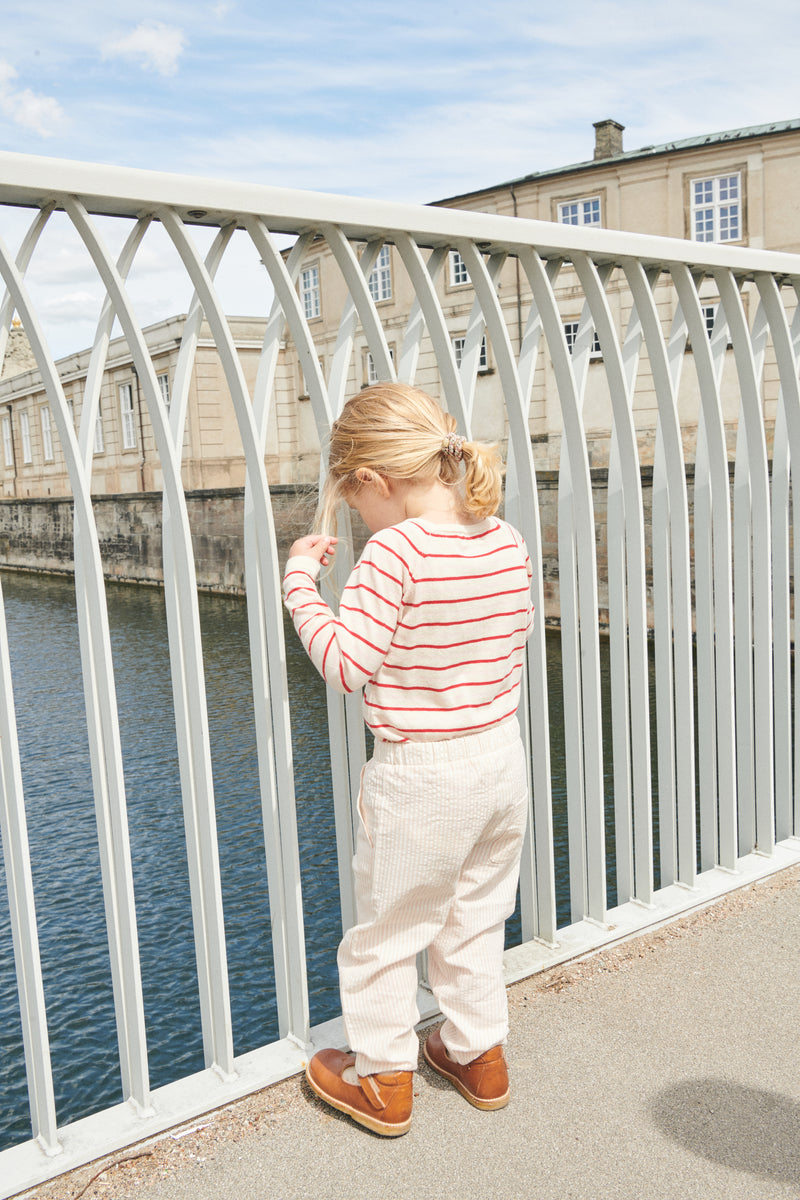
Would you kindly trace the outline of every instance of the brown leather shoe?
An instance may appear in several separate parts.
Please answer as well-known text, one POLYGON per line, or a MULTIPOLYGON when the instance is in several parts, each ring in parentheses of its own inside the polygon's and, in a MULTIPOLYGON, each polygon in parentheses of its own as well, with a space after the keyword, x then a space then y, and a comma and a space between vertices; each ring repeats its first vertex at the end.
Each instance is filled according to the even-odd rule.
POLYGON ((355 1055, 332 1049, 325 1049, 315 1054, 306 1067, 306 1077, 311 1087, 320 1098, 372 1131, 383 1136, 400 1136, 410 1129, 413 1098, 411 1070, 358 1077, 355 1070, 355 1055))
POLYGON ((508 1071, 502 1046, 495 1046, 464 1066, 450 1059, 438 1029, 429 1035, 423 1047, 423 1053, 427 1062, 437 1073, 451 1082, 472 1105, 483 1110, 495 1110, 506 1106, 510 1098, 508 1071))

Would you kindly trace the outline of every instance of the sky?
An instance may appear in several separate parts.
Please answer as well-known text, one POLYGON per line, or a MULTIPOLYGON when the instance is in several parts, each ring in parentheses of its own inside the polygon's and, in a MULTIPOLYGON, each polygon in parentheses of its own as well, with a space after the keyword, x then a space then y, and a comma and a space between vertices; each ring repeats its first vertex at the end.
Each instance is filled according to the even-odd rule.
MULTIPOLYGON (((800 15, 795 0, 692 0, 573 0, 568 6, 540 0, 429 0, 280 3, 269 0, 124 0, 80 0, 15 4, 0 0, 0 150, 313 190, 424 203, 592 157, 595 121, 611 117, 625 125, 625 149, 744 126, 800 117, 800 15)), ((89 342, 98 299, 79 247, 57 223, 45 238, 30 273, 58 354, 89 342)), ((175 273, 157 236, 147 238, 140 267, 145 320, 182 309, 165 294, 175 273)), ((17 214, 0 215, 0 234, 14 248, 23 228, 17 214)))

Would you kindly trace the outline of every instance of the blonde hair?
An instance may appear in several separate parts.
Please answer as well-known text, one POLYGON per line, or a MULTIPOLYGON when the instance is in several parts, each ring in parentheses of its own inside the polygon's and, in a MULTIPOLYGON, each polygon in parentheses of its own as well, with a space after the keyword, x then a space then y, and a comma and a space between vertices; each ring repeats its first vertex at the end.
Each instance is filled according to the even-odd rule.
POLYGON ((449 450, 448 437, 456 431, 456 421, 425 392, 406 384, 385 382, 364 389, 348 401, 332 427, 329 442, 329 472, 321 495, 315 526, 319 533, 335 532, 336 510, 340 502, 356 492, 360 486, 357 471, 367 468, 389 478, 427 483, 438 480, 449 486, 463 486, 462 506, 466 513, 480 519, 496 513, 501 497, 503 467, 497 447, 463 440, 460 460, 449 450))

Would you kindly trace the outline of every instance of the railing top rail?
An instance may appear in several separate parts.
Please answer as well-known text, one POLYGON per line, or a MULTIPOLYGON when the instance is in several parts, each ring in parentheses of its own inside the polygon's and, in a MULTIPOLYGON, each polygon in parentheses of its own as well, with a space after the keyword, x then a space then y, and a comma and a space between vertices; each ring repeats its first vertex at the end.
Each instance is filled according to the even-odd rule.
POLYGON ((678 263, 697 269, 729 269, 739 276, 765 271, 788 280, 800 278, 800 256, 791 253, 691 241, 606 229, 601 230, 431 205, 421 205, 275 187, 28 155, 0 152, 0 204, 39 208, 49 203, 61 208, 65 198, 76 196, 92 214, 138 218, 165 205, 176 210, 187 223, 216 227, 245 214, 266 216, 273 231, 297 234, 327 224, 337 224, 348 238, 368 241, 384 235, 390 241, 392 229, 407 231, 419 244, 432 247, 454 243, 459 238, 474 239, 484 249, 534 246, 546 257, 563 256, 579 250, 590 254, 598 261, 616 261, 636 256, 645 266, 678 263))

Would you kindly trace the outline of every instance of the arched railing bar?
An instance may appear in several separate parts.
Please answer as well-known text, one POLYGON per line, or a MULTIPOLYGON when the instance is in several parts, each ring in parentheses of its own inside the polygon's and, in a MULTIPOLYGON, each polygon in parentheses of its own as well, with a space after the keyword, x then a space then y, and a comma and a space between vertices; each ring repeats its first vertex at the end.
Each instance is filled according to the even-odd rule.
MULTIPOLYGON (((355 900, 351 867, 355 846, 355 832, 352 815, 358 792, 357 781, 366 752, 363 722, 357 697, 342 697, 328 689, 327 702, 341 910, 344 930, 355 922, 355 900)), ((280 338, 287 320, 280 299, 275 297, 263 346, 271 345, 268 362, 263 351, 256 383, 253 407, 260 426, 261 448, 265 445, 267 412, 266 401, 271 394, 280 338)), ((357 314, 349 294, 340 324, 328 385, 331 412, 337 413, 344 402, 357 314)), ((266 680, 267 647, 261 580, 248 576, 246 590, 251 631, 258 632, 259 643, 252 648, 254 691, 259 705, 269 689, 266 680)), ((341 540, 334 570, 340 594, 352 565, 350 515, 343 509, 338 513, 338 532, 341 540)), ((286 260, 286 272, 293 290, 308 248, 313 240, 313 231, 298 237, 286 260)), ((247 485, 245 491, 245 543, 254 536, 247 485)), ((267 721, 257 715, 260 736, 272 736, 267 721)), ((335 600, 323 580, 323 593, 331 603, 335 600)), ((270 780, 262 780, 262 793, 267 798, 270 780)), ((324 451, 321 461, 320 489, 324 481, 324 451)), ((246 564, 255 559, 254 552, 246 549, 246 564)), ((324 448, 325 428, 319 436, 324 448)), ((281 1001, 279 996, 279 1022, 281 1018, 281 1001)))
MULTIPOLYGON (((771 590, 769 480, 760 395, 747 322, 739 290, 731 272, 719 269, 715 274, 732 338, 741 394, 740 425, 746 436, 748 475, 747 491, 735 481, 736 496, 735 519, 735 607, 738 618, 740 604, 748 610, 746 625, 752 620, 753 641, 741 642, 738 619, 736 627, 736 669, 738 690, 740 660, 747 658, 747 679, 752 675, 753 690, 742 696, 742 718, 750 721, 753 729, 753 776, 755 800, 755 842, 742 848, 747 852, 757 847, 761 852, 770 853, 774 845, 774 803, 771 590), (741 594, 745 572, 740 576, 737 565, 745 558, 751 585, 741 594)), ((744 797, 754 793, 740 790, 739 814, 745 808, 744 797)), ((735 475, 739 475, 739 445, 735 475)))
MULTIPOLYGON (((86 376, 78 437, 82 462, 86 471, 90 475, 93 450, 94 433, 101 393, 102 381, 114 319, 114 309, 107 295, 101 310, 86 376)), ((129 235, 117 261, 117 269, 122 279, 127 277, 139 246, 152 218, 148 216, 137 221, 129 235)))
MULTIPOLYGON (((179 460, 182 456, 184 431, 188 407, 188 402, 192 373, 203 316, 202 305, 196 293, 192 297, 183 330, 172 386, 172 397, 169 410, 169 426, 176 454, 179 460)), ((225 251, 236 228, 236 222, 229 222, 220 228, 206 256, 206 268, 210 277, 214 278, 225 251)))
POLYGON ((587 845, 587 823, 593 828, 600 823, 604 800, 601 732, 598 609, 594 516, 587 448, 582 420, 581 382, 569 351, 551 277, 538 254, 530 248, 521 248, 518 253, 541 317, 561 404, 563 427, 558 499, 559 583, 560 587, 569 834, 571 906, 573 920, 590 919, 605 922, 605 835, 587 845))
MULTIPOLYGON (((55 206, 55 202, 50 202, 38 210, 20 246, 15 259, 17 269, 23 279, 36 246, 55 206)), ((0 307, 0 369, 4 360, 14 308, 14 303, 10 291, 6 289, 0 307)))
MULTIPOLYGON (((664 610, 669 614, 670 626, 662 626, 662 658, 670 657, 669 677, 675 695, 662 696, 663 724, 674 722, 674 737, 669 733, 665 750, 674 749, 677 878, 688 887, 696 880, 695 839, 696 833, 695 800, 693 653, 690 568, 691 550, 688 501, 674 371, 671 367, 653 287, 655 280, 647 278, 641 265, 634 260, 625 260, 625 274, 639 312, 658 405, 659 452, 663 471, 664 494, 659 519, 669 519, 668 533, 660 533, 662 571, 667 564, 668 579, 661 582, 668 588, 670 599, 664 610), (666 565, 663 551, 666 545, 669 559, 666 565)), ((682 316, 679 325, 673 324, 670 341, 683 341, 682 316)))
POLYGON ((798 381, 798 345, 800 341, 800 308, 795 309, 790 327, 780 290, 773 277, 759 274, 755 279, 761 299, 759 309, 768 323, 779 372, 780 390, 775 425, 772 472, 774 657, 775 729, 775 793, 776 839, 782 840, 793 835, 795 828, 793 809, 794 805, 792 731, 790 553, 789 500, 794 498, 792 462, 800 462, 800 385, 798 381))
MULTIPOLYGON (((271 400, 274 389, 275 373, 286 323, 286 319, 280 299, 276 296, 272 304, 263 340, 254 389, 252 407, 258 434, 258 441, 261 452, 265 450, 271 400)), ((313 233, 309 232, 298 237, 292 247, 286 260, 286 268, 289 278, 294 286, 307 251, 313 239, 313 233)))
POLYGON ((706 747, 701 736, 700 747, 701 789, 701 862, 734 870, 738 854, 736 820, 737 798, 734 651, 730 474, 720 394, 721 379, 728 337, 724 306, 720 306, 709 338, 699 295, 702 274, 692 274, 683 264, 672 263, 670 268, 687 324, 700 394, 697 458, 695 472, 695 575, 703 583, 697 572, 710 567, 713 579, 705 604, 698 608, 698 669, 701 658, 712 671, 711 679, 699 686, 698 727, 705 732, 705 722, 714 732, 714 746, 706 747), (698 501, 710 524, 710 555, 708 538, 703 543, 697 510, 698 501), (716 811, 712 821, 703 799, 709 787, 714 794, 716 811), (706 568, 698 560, 702 552, 709 558, 706 568))
POLYGON ((363 328, 378 378, 390 380, 395 380, 395 370, 375 303, 369 289, 368 282, 369 275, 383 243, 383 239, 369 243, 360 262, 351 244, 336 225, 323 225, 322 231, 338 264, 363 328))
POLYGON ((265 222, 261 217, 244 215, 242 221, 262 260, 275 290, 276 297, 282 307, 303 371, 321 443, 328 437, 332 420, 331 409, 315 346, 307 325, 297 290, 282 255, 277 251, 265 222))
POLYGON ((444 317, 436 291, 435 278, 428 270, 442 265, 434 252, 427 266, 415 241, 405 232, 393 230, 392 239, 402 259, 420 305, 432 345, 442 384, 444 404, 455 418, 459 428, 466 437, 471 436, 469 417, 452 346, 444 317))
MULTIPOLYGON (((403 336, 402 346, 397 369, 398 380, 413 384, 416 376, 420 350, 426 327, 424 314, 418 298, 415 296, 403 336)), ((427 261, 427 271, 435 286, 449 252, 447 247, 439 247, 432 251, 427 261)))
MULTIPOLYGON (((358 312, 352 296, 348 291, 340 320, 328 381, 328 391, 332 414, 338 415, 345 401, 358 318, 358 312)), ((371 270, 383 244, 383 239, 365 246, 359 262, 363 270, 367 266, 371 270)))
MULTIPOLYGON (((480 357, 480 352, 485 330, 485 318, 479 301, 476 296, 468 319, 462 356, 459 370, 465 399, 465 406, 471 423, 474 410, 474 404, 480 357)), ((487 266, 490 279, 494 287, 509 253, 505 250, 490 256, 487 266)))
POLYGON ((248 524, 252 527, 266 616, 267 668, 272 700, 270 711, 275 750, 266 738, 258 738, 258 747, 267 760, 259 763, 260 778, 273 776, 276 787, 268 786, 268 797, 277 794, 277 813, 264 797, 265 834, 268 855, 271 851, 269 843, 279 843, 269 883, 271 904, 279 911, 271 929, 275 948, 276 990, 287 1006, 281 1015, 286 1023, 280 1034, 307 1043, 309 1036, 308 1004, 290 720, 285 673, 285 652, 276 540, 263 457, 249 393, 230 329, 212 281, 196 248, 178 215, 166 208, 157 213, 182 260, 204 310, 217 349, 234 406, 243 446, 252 514, 248 524))
POLYGON ((23 281, 0 239, 0 272, 19 312, 44 383, 57 428, 73 493, 75 522, 85 531, 81 544, 84 561, 75 567, 84 571, 92 640, 83 642, 81 650, 92 773, 105 904, 123 1096, 132 1100, 140 1115, 149 1111, 149 1081, 129 841, 110 642, 101 562, 88 481, 82 468, 78 443, 66 403, 60 379, 23 281))
MULTIPOLYGON (((613 760, 615 855, 617 902, 624 903, 635 897, 648 904, 648 888, 637 888, 636 848, 640 848, 635 829, 636 804, 632 789, 632 745, 635 741, 632 728, 631 680, 627 589, 625 495, 620 463, 619 437, 614 414, 607 484, 607 566, 611 675, 612 749, 613 760)), ((627 408, 631 408, 642 343, 641 323, 634 303, 630 312, 622 343, 621 364, 624 383, 620 391, 627 408)), ((619 355, 612 324, 610 349, 612 358, 619 355)), ((612 393, 614 386, 606 368, 612 393)), ((652 851, 649 870, 652 876, 652 851)), ((606 328, 605 334, 607 346, 609 332, 606 328)), ((618 367, 612 374, 621 375, 618 367)))
POLYGON ((58 1136, 50 1051, 24 797, 4 603, 0 585, 0 838, 2 842, 25 1060, 32 1134, 47 1154, 54 1155, 61 1151, 58 1136))
POLYGON ((528 424, 529 401, 522 392, 511 345, 496 286, 501 262, 487 263, 472 243, 458 243, 492 342, 506 406, 513 456, 514 492, 520 503, 511 514, 518 523, 534 563, 533 600, 539 616, 526 650, 527 690, 521 717, 525 739, 532 754, 532 805, 521 869, 521 895, 523 938, 538 937, 551 944, 556 937, 555 877, 552 844, 552 801, 550 771, 541 529, 536 480, 528 424))
POLYGON ((178 744, 198 971, 200 1004, 206 1066, 213 1066, 225 1076, 233 1075, 233 1053, 208 728, 196 582, 190 530, 180 474, 180 464, 170 434, 167 415, 149 353, 122 281, 86 210, 77 200, 64 201, 68 214, 90 252, 122 326, 140 380, 160 458, 164 483, 164 576, 178 744))
POLYGON ((580 255, 575 264, 594 315, 612 401, 613 425, 608 481, 609 614, 612 637, 612 711, 615 749, 623 755, 623 772, 614 771, 615 782, 632 790, 632 818, 630 802, 626 806, 625 819, 633 824, 633 891, 619 897, 619 902, 635 897, 641 904, 653 903, 653 854, 645 547, 644 542, 644 518, 638 445, 633 419, 633 399, 647 309, 653 302, 650 280, 641 272, 621 350, 618 343, 605 286, 598 271, 580 255), (618 596, 612 594, 612 562, 615 568, 618 596))

